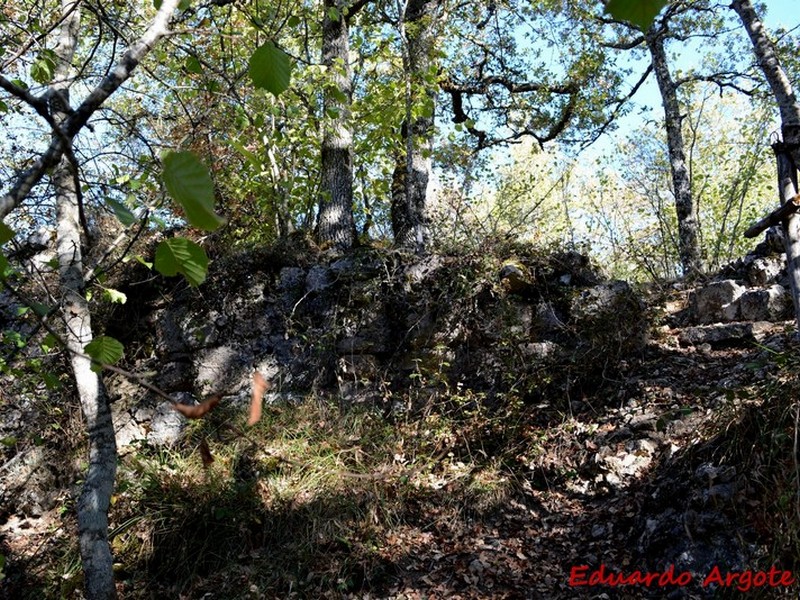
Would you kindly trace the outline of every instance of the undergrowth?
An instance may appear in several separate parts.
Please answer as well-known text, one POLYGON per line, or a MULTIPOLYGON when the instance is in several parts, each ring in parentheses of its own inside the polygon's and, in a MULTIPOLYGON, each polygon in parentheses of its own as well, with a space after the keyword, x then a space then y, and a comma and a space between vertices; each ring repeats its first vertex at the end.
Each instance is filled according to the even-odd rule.
MULTIPOLYGON (((780 352, 763 347, 762 360, 747 366, 757 372, 769 364, 778 367, 777 371, 758 384, 742 388, 728 394, 727 408, 718 415, 715 426, 716 432, 707 443, 698 448, 696 459, 735 466, 738 474, 737 485, 741 497, 736 506, 740 522, 746 524, 756 536, 758 547, 753 546, 751 563, 746 566, 753 571, 769 571, 772 566, 797 574, 800 569, 800 379, 798 372, 800 361, 796 347, 780 352)), ((747 597, 760 598, 797 597, 792 588, 750 589, 747 597)), ((740 598, 742 594, 735 590, 720 591, 720 597, 740 598)))
POLYGON ((111 515, 112 542, 121 590, 126 598, 201 596, 210 589, 224 598, 321 597, 353 591, 387 590, 403 559, 388 552, 385 540, 434 506, 457 519, 497 509, 519 489, 518 454, 528 448, 523 403, 509 402, 502 412, 491 412, 468 394, 409 404, 409 410, 388 418, 375 408, 345 407, 331 400, 311 399, 300 405, 275 405, 268 408, 259 425, 247 430, 236 417, 223 414, 192 428, 183 444, 171 450, 141 448, 123 458, 111 515), (200 447, 207 445, 214 461, 205 465, 200 447))

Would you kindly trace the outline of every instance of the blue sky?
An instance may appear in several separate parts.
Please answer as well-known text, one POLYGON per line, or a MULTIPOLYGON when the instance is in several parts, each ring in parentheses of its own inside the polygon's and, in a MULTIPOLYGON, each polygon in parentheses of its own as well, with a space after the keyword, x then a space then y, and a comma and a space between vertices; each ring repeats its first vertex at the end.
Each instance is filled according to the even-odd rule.
MULTIPOLYGON (((613 151, 614 141, 629 134, 642 124, 645 119, 659 120, 663 118, 663 111, 655 76, 651 74, 647 81, 635 96, 632 104, 635 108, 626 116, 619 120, 617 129, 599 140, 583 155, 583 160, 590 160, 596 157, 613 151)), ((764 0, 768 12, 760 14, 771 31, 780 27, 791 29, 800 24, 800 0, 764 0)), ((675 53, 676 62, 671 66, 672 70, 696 67, 694 59, 698 55, 689 48, 673 47, 669 50, 675 53)), ((741 27, 740 21, 734 12, 730 10, 732 27, 741 27)), ((638 69, 634 73, 634 82, 646 64, 640 61, 638 69)), ((747 44, 745 48, 749 51, 749 42, 743 29, 739 33, 747 44)), ((752 60, 750 55, 741 57, 744 60, 752 60)), ((800 86, 800 82, 793 82, 796 86, 800 86)))

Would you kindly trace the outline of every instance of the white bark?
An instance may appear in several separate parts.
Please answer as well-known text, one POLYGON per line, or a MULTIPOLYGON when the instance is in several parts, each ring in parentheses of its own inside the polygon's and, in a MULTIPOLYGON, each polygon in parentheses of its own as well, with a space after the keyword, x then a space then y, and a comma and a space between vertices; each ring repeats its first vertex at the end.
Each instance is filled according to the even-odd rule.
MULTIPOLYGON (((794 303, 795 315, 798 328, 800 328, 800 283, 800 214, 794 213, 784 221, 783 225, 785 248, 787 259, 787 271, 794 303)), ((779 144, 774 147, 776 154, 780 200, 782 205, 797 194, 797 171, 792 159, 779 144)))
MULTIPOLYGON (((89 467, 78 503, 78 530, 86 593, 90 600, 104 600, 116 597, 112 557, 108 540, 108 511, 116 473, 116 442, 107 396, 100 376, 91 370, 91 363, 82 352, 92 338, 90 311, 85 297, 79 219, 78 193, 73 168, 63 153, 51 176, 56 193, 57 221, 57 249, 60 276, 62 313, 66 327, 65 337, 89 439, 89 467)), ((50 87, 51 98, 59 99, 50 103, 55 126, 62 127, 69 115, 69 90, 72 73, 72 61, 78 41, 81 16, 78 0, 62 0, 62 14, 66 15, 55 51, 57 63, 53 81, 50 87)), ((62 137, 54 133, 54 140, 62 137)))
POLYGON ((79 40, 81 15, 80 0, 62 0, 61 9, 64 16, 55 50, 57 64, 47 97, 32 100, 22 97, 55 128, 48 149, 36 160, 31 168, 18 174, 9 191, 0 198, 0 219, 4 218, 23 201, 48 170, 52 169, 51 178, 56 193, 57 247, 61 288, 61 305, 67 345, 89 439, 89 467, 78 503, 78 525, 81 556, 84 569, 86 596, 89 600, 103 600, 116 598, 111 550, 108 541, 108 512, 116 471, 116 443, 107 394, 100 376, 91 370, 91 363, 83 350, 92 338, 90 311, 84 292, 85 285, 80 234, 79 199, 76 166, 69 162, 69 145, 94 112, 128 79, 141 60, 167 32, 169 21, 180 0, 164 0, 152 22, 141 38, 130 46, 116 66, 74 111, 69 108, 69 91, 73 74, 72 62, 79 40), (48 100, 49 114, 42 112, 44 99, 48 100))
MULTIPOLYGON (((168 31, 169 20, 181 0, 163 0, 161 7, 143 36, 129 48, 115 67, 63 123, 62 128, 64 135, 70 142, 74 137, 86 124, 91 116, 103 103, 111 95, 127 80, 142 59, 168 31)), ((64 152, 62 137, 54 137, 44 154, 37 159, 31 167, 17 176, 9 191, 0 198, 0 221, 22 202, 47 171, 57 165, 64 152)))
MULTIPOLYGON (((800 163, 800 107, 790 82, 775 52, 774 46, 754 8, 749 0, 733 0, 731 7, 739 16, 751 40, 758 62, 772 91, 779 109, 782 123, 783 143, 774 145, 778 167, 780 202, 783 204, 793 198, 797 191, 797 167, 800 163)), ((789 276, 797 323, 800 329, 800 215, 794 214, 784 222, 784 235, 787 260, 787 272, 789 276)))
POLYGON ((775 52, 774 46, 754 8, 749 0, 733 0, 731 7, 739 16, 752 42, 759 65, 772 91, 778 105, 783 127, 789 126, 800 127, 800 107, 790 82, 775 52))

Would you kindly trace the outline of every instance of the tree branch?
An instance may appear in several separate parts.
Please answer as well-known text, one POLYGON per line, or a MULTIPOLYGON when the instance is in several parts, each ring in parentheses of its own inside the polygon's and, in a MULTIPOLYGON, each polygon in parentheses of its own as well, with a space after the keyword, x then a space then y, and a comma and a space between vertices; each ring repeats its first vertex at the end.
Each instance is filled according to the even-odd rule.
MULTIPOLYGON (((152 22, 141 38, 128 49, 116 66, 65 121, 62 131, 67 141, 71 141, 74 137, 87 123, 89 118, 103 103, 113 93, 130 77, 133 71, 143 58, 168 31, 168 23, 180 0, 164 0, 152 22)), ((31 168, 19 174, 11 188, 0 200, 0 221, 22 202, 47 171, 58 163, 68 146, 62 136, 57 136, 51 142, 45 153, 36 160, 31 168)))

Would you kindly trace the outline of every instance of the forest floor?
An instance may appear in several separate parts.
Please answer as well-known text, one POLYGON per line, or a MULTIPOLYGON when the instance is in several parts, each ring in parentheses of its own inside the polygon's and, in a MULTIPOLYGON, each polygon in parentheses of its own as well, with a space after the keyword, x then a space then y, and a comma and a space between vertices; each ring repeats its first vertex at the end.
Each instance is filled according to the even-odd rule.
MULTIPOLYGON (((722 571, 797 567, 795 535, 776 533, 793 518, 796 499, 795 422, 791 354, 795 353, 790 323, 773 325, 762 341, 731 347, 681 346, 678 330, 660 327, 641 355, 624 363, 598 396, 580 397, 562 405, 512 406, 486 410, 467 395, 429 399, 390 416, 318 400, 299 406, 271 406, 258 426, 248 432, 221 413, 215 421, 195 427, 180 448, 123 454, 111 523, 120 598, 429 598, 694 598, 740 594, 735 585, 702 587, 703 580, 717 565, 722 571), (675 563, 675 576, 682 574, 681 560, 694 569, 689 585, 581 585, 602 565, 606 573, 661 572, 675 563)), ((81 597, 72 494, 65 488, 55 509, 36 516, 4 514, 0 530, 4 564, 0 598, 81 597)), ((748 590, 748 597, 775 598, 797 593, 796 586, 761 586, 748 590)))

